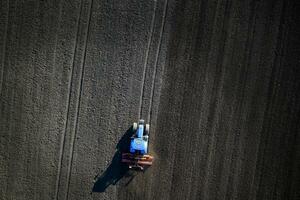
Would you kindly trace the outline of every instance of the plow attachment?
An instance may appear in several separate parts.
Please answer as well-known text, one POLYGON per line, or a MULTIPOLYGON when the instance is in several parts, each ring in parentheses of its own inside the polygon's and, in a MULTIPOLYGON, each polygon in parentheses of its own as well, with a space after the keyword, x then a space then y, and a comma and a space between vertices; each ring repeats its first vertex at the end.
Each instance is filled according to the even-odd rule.
POLYGON ((127 163, 129 166, 129 168, 138 168, 142 170, 145 168, 143 167, 151 166, 153 161, 153 157, 149 155, 139 155, 128 153, 123 153, 122 156, 122 161, 123 163, 127 163))

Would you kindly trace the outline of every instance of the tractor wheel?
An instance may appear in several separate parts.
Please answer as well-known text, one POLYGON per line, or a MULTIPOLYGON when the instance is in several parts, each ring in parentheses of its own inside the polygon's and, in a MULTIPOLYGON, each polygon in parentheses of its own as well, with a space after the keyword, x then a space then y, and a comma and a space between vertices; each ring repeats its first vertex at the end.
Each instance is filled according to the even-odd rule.
POLYGON ((146 124, 145 129, 145 135, 148 135, 149 134, 150 126, 149 124, 146 124))
POLYGON ((132 127, 133 131, 136 131, 138 126, 137 123, 134 122, 132 127))

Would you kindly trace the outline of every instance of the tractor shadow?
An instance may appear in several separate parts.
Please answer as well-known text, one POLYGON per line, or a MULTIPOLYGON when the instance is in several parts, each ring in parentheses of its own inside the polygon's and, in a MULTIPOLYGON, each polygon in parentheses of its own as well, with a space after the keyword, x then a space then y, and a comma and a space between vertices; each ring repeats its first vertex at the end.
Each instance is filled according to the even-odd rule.
POLYGON ((93 188, 92 187, 92 192, 103 192, 111 185, 116 185, 123 177, 127 177, 126 178, 124 185, 127 186, 133 179, 136 173, 133 171, 129 171, 128 165, 121 162, 122 154, 124 152, 128 152, 128 148, 130 144, 130 139, 133 134, 133 131, 131 126, 124 134, 119 141, 116 147, 116 151, 114 155, 110 164, 104 172, 100 175, 101 172, 95 176, 94 181, 95 182, 93 188))

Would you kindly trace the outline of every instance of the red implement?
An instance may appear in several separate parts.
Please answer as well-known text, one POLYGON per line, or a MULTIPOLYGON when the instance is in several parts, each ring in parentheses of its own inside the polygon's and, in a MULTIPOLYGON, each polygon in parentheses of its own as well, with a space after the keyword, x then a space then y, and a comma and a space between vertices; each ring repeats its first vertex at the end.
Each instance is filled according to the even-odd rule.
POLYGON ((149 155, 143 155, 127 153, 123 153, 122 156, 122 161, 123 163, 127 163, 129 166, 129 168, 138 168, 142 170, 147 166, 151 166, 153 161, 153 157, 149 155))

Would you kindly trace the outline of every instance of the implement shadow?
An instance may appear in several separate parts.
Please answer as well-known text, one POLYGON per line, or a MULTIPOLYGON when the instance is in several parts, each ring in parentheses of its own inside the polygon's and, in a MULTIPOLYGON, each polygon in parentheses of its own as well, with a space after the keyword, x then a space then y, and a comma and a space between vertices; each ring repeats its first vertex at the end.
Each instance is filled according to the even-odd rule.
POLYGON ((126 184, 127 186, 134 177, 134 174, 130 174, 129 171, 128 165, 121 162, 122 154, 124 152, 128 152, 128 148, 130 144, 130 139, 133 134, 133 131, 131 126, 125 133, 119 141, 116 147, 116 151, 109 166, 107 168, 101 175, 97 174, 95 177, 95 181, 94 185, 92 189, 92 192, 104 192, 109 185, 114 185, 121 179, 125 176, 126 177, 130 177, 129 182, 128 180, 126 184))

